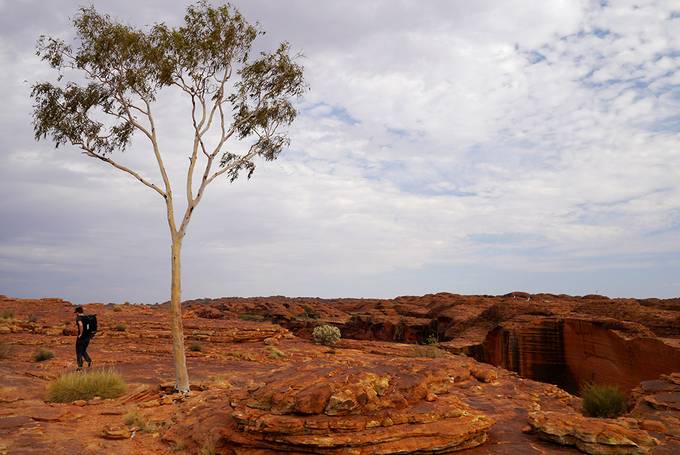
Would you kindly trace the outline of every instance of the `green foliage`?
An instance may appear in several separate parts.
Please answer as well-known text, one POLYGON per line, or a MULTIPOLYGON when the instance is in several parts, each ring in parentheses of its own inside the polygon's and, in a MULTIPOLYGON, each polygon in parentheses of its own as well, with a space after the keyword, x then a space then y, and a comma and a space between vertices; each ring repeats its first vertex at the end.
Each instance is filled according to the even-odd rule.
POLYGON ((580 395, 583 401, 583 410, 586 415, 593 417, 614 418, 624 414, 627 410, 627 399, 624 393, 616 386, 591 383, 587 383, 581 387, 580 395))
POLYGON ((54 358, 54 353, 51 351, 44 348, 40 348, 34 355, 34 358, 33 356, 35 362, 40 362, 48 360, 54 358))
POLYGON ((438 338, 436 334, 431 333, 426 337, 423 340, 423 344, 428 345, 434 345, 438 344, 438 338))
POLYGON ((273 360, 277 360, 282 358, 285 357, 285 353, 277 348, 273 346, 269 346, 269 352, 268 357, 273 360))
POLYGON ((32 314, 28 316, 27 321, 30 323, 34 323, 38 322, 38 317, 34 314, 32 314))
MULTIPOLYGON (((295 120, 297 112, 291 100, 304 92, 303 67, 296 62, 297 56, 291 56, 288 43, 281 43, 275 51, 250 58, 251 47, 256 37, 263 33, 229 5, 213 6, 203 0, 187 7, 182 26, 172 28, 162 22, 144 30, 122 23, 90 6, 80 8, 72 21, 76 34, 74 42, 68 43, 62 39, 43 36, 38 40, 37 55, 59 73, 58 83, 42 82, 33 85, 31 95, 34 100, 33 125, 36 139, 50 138, 58 145, 70 144, 80 147, 89 156, 107 161, 106 155, 116 150, 125 150, 135 131, 141 131, 151 139, 150 128, 143 128, 135 116, 150 116, 153 103, 161 89, 171 87, 181 90, 191 100, 195 114, 197 105, 203 110, 203 120, 193 122, 203 128, 207 115, 224 118, 225 114, 233 113, 230 127, 227 119, 220 122, 223 140, 235 133, 240 139, 255 138, 248 152, 241 156, 225 151, 217 160, 233 182, 244 169, 251 175, 255 167, 253 159, 257 156, 273 161, 288 143, 287 135, 278 131, 295 120), (81 75, 74 79, 86 82, 61 82, 65 75, 72 72, 81 75), (206 112, 206 104, 212 102, 214 107, 206 112), (224 93, 228 87, 234 88, 231 94, 224 93)), ((221 140, 216 155, 225 141, 221 140)))
POLYGON ((203 349, 201 344, 199 343, 193 342, 195 343, 191 343, 188 347, 189 351, 194 352, 202 352, 203 349))
POLYGON ((127 330, 127 326, 125 324, 119 323, 114 327, 114 331, 115 330, 119 332, 123 332, 127 330))
POLYGON ((0 312, 0 318, 3 319, 7 320, 12 319, 14 318, 14 314, 13 311, 9 310, 3 310, 1 314, 0 312))
POLYGON ((315 342, 328 346, 331 346, 337 343, 341 337, 341 332, 337 327, 328 324, 324 324, 314 328, 312 335, 315 342))
POLYGON ((118 306, 114 306, 113 309, 114 312, 121 312, 123 311, 122 307, 118 306))
POLYGON ((319 316, 314 309, 307 305, 302 305, 303 309, 303 317, 304 317, 308 319, 317 319, 320 317, 319 316))
POLYGON ((105 399, 110 398, 115 398, 123 394, 126 390, 127 386, 121 375, 113 370, 106 369, 92 371, 67 373, 60 376, 49 385, 47 395, 48 401, 65 403, 80 400, 88 400, 98 396, 105 399))

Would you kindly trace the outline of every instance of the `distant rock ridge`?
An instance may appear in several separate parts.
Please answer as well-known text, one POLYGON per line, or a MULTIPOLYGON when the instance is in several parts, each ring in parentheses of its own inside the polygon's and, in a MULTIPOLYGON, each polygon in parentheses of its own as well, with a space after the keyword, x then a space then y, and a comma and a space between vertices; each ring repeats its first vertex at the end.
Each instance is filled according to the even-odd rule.
POLYGON ((599 381, 616 384, 628 391, 641 381, 680 370, 680 299, 613 299, 599 295, 572 296, 549 294, 531 294, 518 291, 499 296, 441 293, 422 296, 403 296, 392 299, 337 299, 270 297, 201 299, 184 302, 185 308, 201 318, 266 320, 285 327, 299 336, 310 338, 313 327, 322 322, 335 324, 341 329, 343 338, 414 343, 428 343, 436 340, 441 347, 455 353, 464 353, 482 361, 514 371, 525 377, 555 384, 575 393, 584 381, 599 381))

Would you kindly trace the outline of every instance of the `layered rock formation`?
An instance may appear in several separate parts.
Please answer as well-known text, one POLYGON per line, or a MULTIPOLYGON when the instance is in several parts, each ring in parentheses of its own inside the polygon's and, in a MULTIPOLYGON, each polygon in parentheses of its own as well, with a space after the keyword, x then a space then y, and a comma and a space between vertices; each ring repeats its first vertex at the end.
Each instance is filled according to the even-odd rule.
MULTIPOLYGON (((187 358, 193 385, 190 396, 172 395, 168 382, 173 376, 167 309, 162 306, 89 304, 85 312, 98 314, 100 331, 89 348, 96 365, 120 371, 129 384, 129 393, 117 399, 57 404, 44 402, 46 385, 59 374, 74 369, 73 306, 59 299, 35 300, 0 298, 0 353, 4 353, 0 368, 0 453, 120 454, 207 453, 236 454, 445 453, 461 450, 468 454, 639 453, 663 454, 680 453, 680 378, 671 374, 646 380, 633 389, 630 414, 615 421, 582 417, 580 399, 553 385, 531 380, 453 352, 505 352, 485 345, 513 333, 524 353, 514 365, 536 375, 536 366, 548 360, 580 375, 573 352, 592 352, 604 358, 635 351, 641 340, 673 348, 673 330, 661 322, 673 320, 675 305, 661 300, 662 317, 653 318, 647 306, 641 305, 641 323, 621 322, 575 311, 585 301, 601 304, 605 299, 554 298, 519 295, 496 297, 430 296, 382 301, 342 300, 337 303, 315 299, 235 299, 231 302, 193 302, 185 305, 185 331, 188 343, 199 346, 187 358), (303 337, 320 321, 333 321, 356 340, 344 338, 333 348, 313 344, 303 337), (551 351, 531 338, 547 330, 574 347, 551 351), (395 337, 407 341, 423 341, 434 335, 449 340, 432 346, 392 342, 395 337), (40 346, 54 351, 55 359, 36 363, 32 356, 40 346), (591 346, 584 341, 591 332, 596 343, 591 346), (654 336, 662 330, 667 337, 654 336)), ((612 370, 601 369, 604 378, 635 373, 636 360, 612 370)), ((675 362, 673 350, 661 364, 675 362)), ((646 354, 647 369, 657 360, 646 354)))
POLYGON ((298 336, 309 337, 312 328, 323 321, 340 326, 344 338, 415 343, 439 342, 440 346, 455 353, 464 353, 478 359, 519 373, 524 377, 552 383, 575 393, 583 382, 591 381, 615 384, 628 391, 642 381, 680 370, 680 299, 612 299, 596 295, 577 297, 547 294, 533 295, 518 292, 500 296, 464 296, 445 293, 415 297, 401 297, 391 300, 365 299, 322 299, 277 297, 242 299, 238 298, 208 299, 187 302, 187 308, 198 316, 219 319, 258 318, 271 321, 286 327, 298 336))

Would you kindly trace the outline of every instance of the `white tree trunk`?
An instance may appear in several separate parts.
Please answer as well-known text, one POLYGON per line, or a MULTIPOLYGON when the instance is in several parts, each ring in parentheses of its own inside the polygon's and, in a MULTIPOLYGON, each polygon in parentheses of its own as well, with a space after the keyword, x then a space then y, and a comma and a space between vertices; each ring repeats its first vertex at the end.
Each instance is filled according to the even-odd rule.
POLYGON ((182 237, 175 235, 172 239, 171 294, 170 306, 171 318, 171 330, 173 342, 173 356, 175 365, 176 385, 177 391, 185 393, 189 391, 189 380, 185 353, 182 316, 181 301, 181 255, 182 237))

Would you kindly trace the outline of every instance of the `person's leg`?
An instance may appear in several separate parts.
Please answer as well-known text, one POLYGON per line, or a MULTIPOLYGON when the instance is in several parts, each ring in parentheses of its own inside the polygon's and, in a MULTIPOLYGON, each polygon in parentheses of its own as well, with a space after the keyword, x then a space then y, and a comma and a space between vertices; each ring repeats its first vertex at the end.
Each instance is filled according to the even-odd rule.
POLYGON ((78 369, 81 369, 83 364, 83 354, 85 350, 83 347, 83 343, 82 342, 83 338, 79 337, 76 341, 76 351, 77 363, 78 369))
POLYGON ((92 361, 87 351, 88 345, 89 347, 90 338, 88 337, 83 340, 83 357, 88 364, 88 367, 91 367, 92 361))

